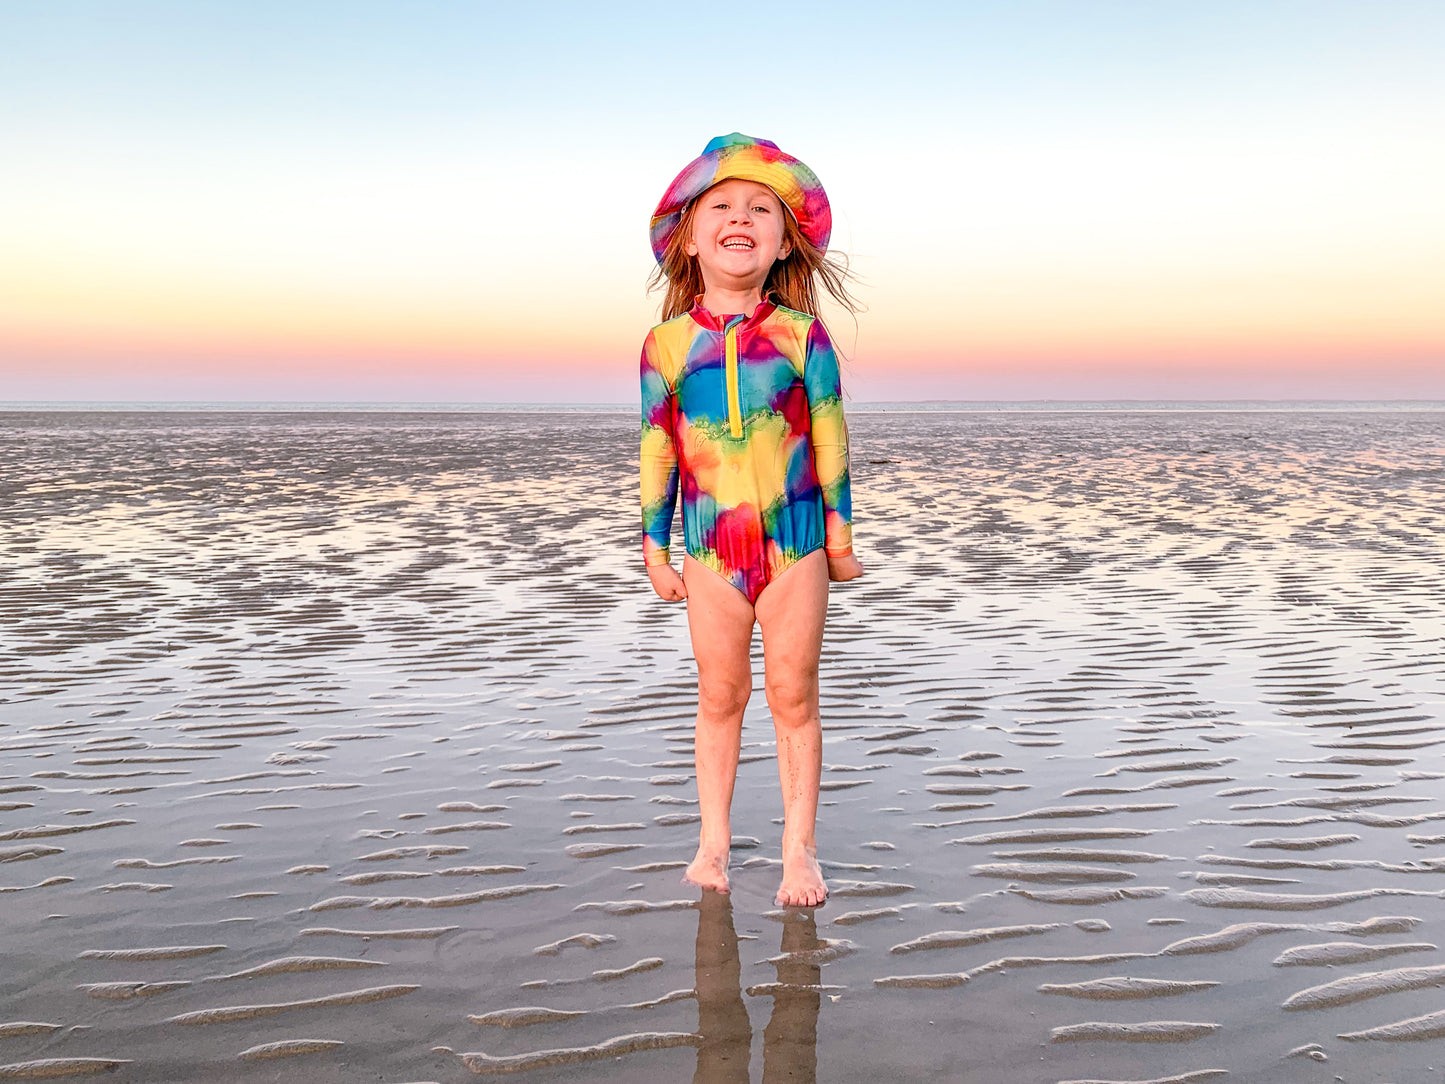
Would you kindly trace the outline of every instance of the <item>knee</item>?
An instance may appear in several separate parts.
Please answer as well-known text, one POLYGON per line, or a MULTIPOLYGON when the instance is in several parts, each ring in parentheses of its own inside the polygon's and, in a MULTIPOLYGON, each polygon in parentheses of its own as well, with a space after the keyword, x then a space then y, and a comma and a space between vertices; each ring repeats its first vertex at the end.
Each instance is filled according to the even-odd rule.
POLYGON ((818 690, 816 673, 801 673, 768 678, 766 685, 766 696, 776 726, 786 727, 804 726, 817 720, 818 713, 818 690))
POLYGON ((710 680, 699 684, 699 720, 703 722, 732 722, 741 716, 749 700, 751 692, 751 682, 710 680))

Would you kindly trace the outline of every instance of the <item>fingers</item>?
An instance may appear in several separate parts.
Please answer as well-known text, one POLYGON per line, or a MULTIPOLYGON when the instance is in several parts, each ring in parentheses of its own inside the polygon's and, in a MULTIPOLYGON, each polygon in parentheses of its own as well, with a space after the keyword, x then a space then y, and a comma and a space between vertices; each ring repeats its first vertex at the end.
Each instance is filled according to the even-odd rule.
POLYGON ((666 603, 679 603, 688 596, 688 589, 682 583, 682 578, 675 569, 663 565, 657 569, 649 569, 647 576, 652 582, 652 589, 666 603))
POLYGON ((660 565, 648 568, 649 578, 656 594, 665 601, 680 601, 688 597, 682 578, 670 565, 660 565))

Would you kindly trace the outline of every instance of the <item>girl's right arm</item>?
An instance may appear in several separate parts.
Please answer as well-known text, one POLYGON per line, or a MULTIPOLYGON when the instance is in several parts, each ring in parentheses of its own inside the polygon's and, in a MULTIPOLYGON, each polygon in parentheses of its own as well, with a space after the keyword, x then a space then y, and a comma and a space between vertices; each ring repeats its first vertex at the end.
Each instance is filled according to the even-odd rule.
POLYGON ((676 601, 686 597, 682 579, 670 564, 670 537, 678 484, 678 463, 675 438, 676 390, 659 366, 660 359, 654 335, 649 333, 643 347, 640 366, 641 383, 640 495, 642 515, 644 560, 654 591, 665 600, 676 601))

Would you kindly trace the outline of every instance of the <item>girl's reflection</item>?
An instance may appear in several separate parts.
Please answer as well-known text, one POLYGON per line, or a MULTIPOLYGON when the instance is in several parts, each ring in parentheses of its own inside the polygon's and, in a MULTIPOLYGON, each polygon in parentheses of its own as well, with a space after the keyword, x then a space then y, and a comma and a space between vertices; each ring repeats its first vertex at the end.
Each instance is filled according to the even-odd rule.
POLYGON ((764 1084, 786 1081, 814 1082, 816 1077, 816 1037, 821 995, 819 990, 820 968, 816 960, 816 951, 819 947, 813 910, 788 912, 784 923, 781 942, 781 957, 776 964, 777 978, 780 987, 773 995, 773 1011, 764 1035, 764 1084))
MULTIPOLYGON (((699 903, 699 924, 696 943, 695 975, 701 1039, 693 1084, 728 1084, 748 1082, 752 1032, 741 989, 738 941, 733 922, 731 896, 705 891, 699 903)), ((780 957, 776 960, 777 986, 769 984, 765 991, 773 997, 773 1012, 764 1033, 764 1084, 786 1081, 813 1084, 816 1078, 816 1034, 820 1000, 820 967, 808 958, 819 946, 813 914, 809 911, 789 912, 784 923, 780 957)))
POLYGON ((705 890, 701 895, 695 955, 695 982, 702 1044, 698 1047, 694 1084, 748 1084, 751 1037, 750 1021, 741 993, 738 941, 734 926, 730 896, 705 890))

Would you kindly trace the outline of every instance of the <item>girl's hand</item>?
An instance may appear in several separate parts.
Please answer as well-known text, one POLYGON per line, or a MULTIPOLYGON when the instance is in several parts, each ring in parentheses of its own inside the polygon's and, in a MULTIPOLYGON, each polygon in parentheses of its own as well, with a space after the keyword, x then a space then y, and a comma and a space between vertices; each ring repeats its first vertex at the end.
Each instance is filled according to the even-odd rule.
POLYGON ((861 564, 855 556, 850 555, 845 557, 827 557, 829 580, 836 582, 842 582, 858 578, 864 575, 864 570, 861 564))
POLYGON ((682 576, 669 564, 660 564, 648 567, 647 571, 653 588, 657 595, 665 601, 680 601, 688 597, 682 576))

